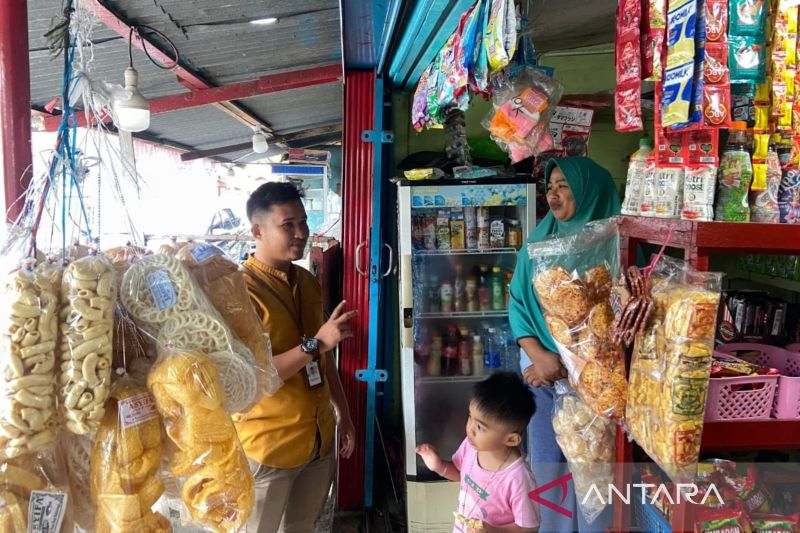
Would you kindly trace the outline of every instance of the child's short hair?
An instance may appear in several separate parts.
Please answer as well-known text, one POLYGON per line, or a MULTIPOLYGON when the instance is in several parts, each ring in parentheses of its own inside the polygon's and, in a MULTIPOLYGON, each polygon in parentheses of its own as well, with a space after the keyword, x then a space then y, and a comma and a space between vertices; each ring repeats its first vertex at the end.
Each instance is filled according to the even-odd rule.
POLYGON ((515 432, 523 433, 536 409, 533 393, 517 373, 506 371, 498 371, 473 386, 473 394, 472 398, 477 408, 487 415, 506 425, 515 432))

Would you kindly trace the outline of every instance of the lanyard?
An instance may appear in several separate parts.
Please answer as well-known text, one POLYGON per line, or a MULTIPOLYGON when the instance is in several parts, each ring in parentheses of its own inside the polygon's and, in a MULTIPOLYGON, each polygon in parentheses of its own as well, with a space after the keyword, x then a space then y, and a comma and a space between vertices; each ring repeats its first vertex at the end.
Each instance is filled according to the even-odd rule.
MULTIPOLYGON (((296 303, 296 299, 293 299, 292 305, 289 305, 276 290, 267 284, 267 283, 257 276, 257 274, 245 266, 244 271, 249 277, 257 282, 260 286, 268 291, 285 309, 295 324, 302 337, 306 334, 303 326, 302 315, 302 311, 298 311, 296 303)), ((300 288, 298 283, 297 288, 299 294, 300 288)))

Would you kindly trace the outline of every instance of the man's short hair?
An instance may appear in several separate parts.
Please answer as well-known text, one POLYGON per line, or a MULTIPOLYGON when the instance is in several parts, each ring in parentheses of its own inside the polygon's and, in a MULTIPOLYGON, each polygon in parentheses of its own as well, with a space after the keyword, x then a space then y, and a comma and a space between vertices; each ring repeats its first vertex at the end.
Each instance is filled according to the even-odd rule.
POLYGON ((473 394, 472 399, 479 410, 488 417, 507 426, 514 432, 523 433, 536 409, 533 393, 517 373, 505 371, 498 371, 473 386, 473 394))
POLYGON ((252 222, 253 216, 260 212, 267 212, 271 209, 273 205, 287 203, 294 201, 300 201, 304 196, 304 192, 292 183, 288 182, 269 182, 260 186, 252 193, 247 202, 246 209, 248 220, 252 222))

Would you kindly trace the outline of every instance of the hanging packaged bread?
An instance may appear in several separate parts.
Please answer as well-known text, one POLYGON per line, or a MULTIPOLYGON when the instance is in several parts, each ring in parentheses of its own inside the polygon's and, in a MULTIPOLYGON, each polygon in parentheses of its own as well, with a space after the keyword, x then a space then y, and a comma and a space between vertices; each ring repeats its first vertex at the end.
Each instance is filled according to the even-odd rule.
POLYGON ((614 316, 610 302, 612 281, 619 271, 619 240, 616 222, 609 219, 588 224, 580 233, 553 238, 529 245, 528 251, 533 264, 533 289, 541 305, 547 327, 555 342, 571 382, 581 399, 597 414, 616 419, 624 415, 627 382, 621 353, 611 341, 610 331, 614 316))
POLYGON ((60 315, 60 375, 59 380, 61 407, 67 429, 76 434, 94 433, 99 426, 104 414, 104 404, 110 392, 114 325, 113 320, 117 291, 114 281, 114 271, 110 262, 102 255, 90 255, 73 262, 66 268, 63 279, 61 296, 63 305, 60 315))
POLYGON ((171 445, 170 472, 180 479, 182 499, 195 523, 219 532, 235 532, 247 522, 254 506, 254 481, 231 419, 224 408, 224 393, 216 366, 203 352, 180 350, 171 351, 165 350, 148 376, 148 387, 154 398, 171 445))
POLYGON ((162 532, 172 531, 170 524, 166 517, 150 510, 164 491, 164 486, 158 475, 162 457, 162 429, 154 399, 145 386, 129 376, 124 376, 115 383, 106 411, 92 448, 90 485, 92 502, 96 508, 94 531, 111 533, 162 532))
POLYGON ((56 428, 56 347, 58 323, 58 297, 47 276, 28 268, 21 268, 7 275, 0 288, 0 386, 0 459, 10 458, 45 449, 53 444, 56 428))
POLYGON ((247 411, 264 396, 265 389, 261 375, 264 371, 250 350, 232 331, 229 325, 211 303, 185 265, 176 258, 161 254, 157 254, 143 258, 131 266, 124 276, 121 288, 121 301, 134 320, 161 348, 203 352, 218 367, 220 380, 225 394, 225 406, 230 414, 247 411))
POLYGON ((251 302, 244 273, 235 261, 225 255, 221 249, 211 244, 203 243, 191 243, 179 251, 178 257, 190 271, 193 277, 212 304, 229 325, 235 334, 251 351, 262 370, 259 374, 259 379, 264 382, 263 387, 267 395, 273 394, 282 384, 272 361, 271 345, 269 338, 251 302))

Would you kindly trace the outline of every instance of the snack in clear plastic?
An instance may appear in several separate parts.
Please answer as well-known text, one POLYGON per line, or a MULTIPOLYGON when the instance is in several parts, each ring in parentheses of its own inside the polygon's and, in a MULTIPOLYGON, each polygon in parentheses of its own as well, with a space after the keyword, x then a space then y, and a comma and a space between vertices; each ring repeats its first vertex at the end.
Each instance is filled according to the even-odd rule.
POLYGON ((47 276, 28 269, 20 269, 9 274, 3 282, 0 295, 0 388, 0 460, 44 449, 52 445, 57 427, 56 408, 56 348, 58 324, 58 298, 47 276))
POLYGON ((628 403, 625 417, 629 433, 651 458, 676 482, 694 479, 700 448, 706 399, 720 294, 721 274, 695 272, 681 261, 663 257, 657 264, 650 280, 655 309, 651 319, 642 333, 636 336, 629 376, 628 403))
MULTIPOLYGON (((220 367, 220 378, 223 383, 223 390, 229 393, 225 403, 229 412, 233 413, 246 411, 264 396, 264 388, 258 386, 265 368, 261 366, 250 349, 235 336, 226 322, 209 300, 186 266, 177 258, 159 254, 143 258, 129 268, 124 277, 121 289, 121 301, 134 320, 149 336, 157 341, 159 346, 200 351, 208 354, 220 367)), ((261 358, 267 349, 262 349, 259 353, 261 358)), ((223 264, 223 268, 226 272, 229 265, 223 264)))
POLYGON ((173 529, 166 517, 151 510, 164 491, 164 485, 158 475, 162 457, 162 433, 160 420, 153 398, 144 385, 138 384, 132 377, 125 376, 116 382, 101 425, 96 435, 91 455, 90 483, 92 503, 96 506, 95 531, 113 533, 133 533, 144 531, 156 533, 169 532, 173 529))
POLYGON ((616 221, 604 220, 590 223, 579 233, 529 244, 528 251, 534 265, 533 286, 543 311, 548 328, 554 339, 563 363, 569 374, 571 383, 582 400, 598 415, 611 418, 620 418, 624 414, 626 382, 624 364, 621 354, 611 341, 610 331, 614 316, 610 301, 612 279, 619 273, 619 236, 616 221))
POLYGON ((217 368, 204 353, 190 351, 166 351, 148 375, 148 387, 154 398, 172 446, 170 471, 182 481, 182 499, 195 522, 218 532, 235 532, 247 522, 254 506, 254 481, 231 419, 223 407, 224 397, 217 368))
POLYGON ((60 315, 60 390, 61 408, 67 429, 76 434, 93 433, 99 426, 104 414, 104 404, 110 392, 113 339, 113 320, 117 291, 114 280, 114 269, 104 256, 91 255, 71 263, 64 273, 61 298, 63 305, 60 315))
POLYGON ((27 533, 31 531, 72 531, 71 501, 66 488, 65 477, 60 456, 53 449, 48 451, 29 454, 5 461, 0 463, 0 530, 4 533, 27 533))
POLYGON ((603 497, 591 488, 593 484, 597 487, 605 487, 614 483, 614 470, 616 425, 613 421, 597 415, 578 397, 565 380, 559 380, 555 385, 556 396, 553 412, 553 427, 557 441, 568 462, 579 507, 587 523, 591 525, 608 504, 603 497))

